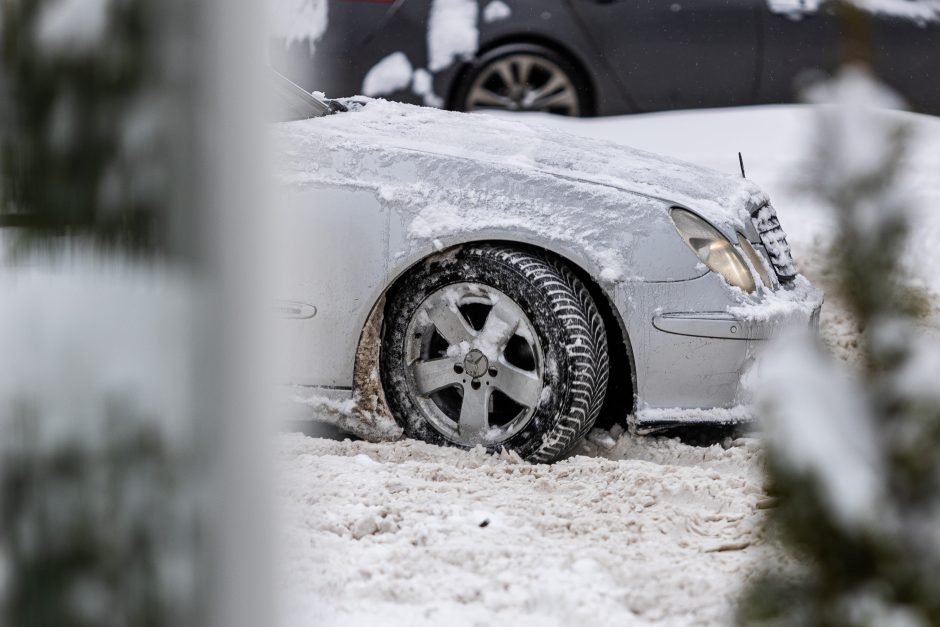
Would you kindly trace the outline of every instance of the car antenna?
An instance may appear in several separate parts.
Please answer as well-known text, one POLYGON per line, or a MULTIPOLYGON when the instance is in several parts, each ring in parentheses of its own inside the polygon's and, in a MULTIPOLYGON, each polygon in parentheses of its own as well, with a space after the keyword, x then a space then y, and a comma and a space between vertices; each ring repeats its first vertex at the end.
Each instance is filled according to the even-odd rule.
POLYGON ((740 168, 742 176, 742 178, 746 178, 744 165, 743 160, 742 154, 739 150, 738 155, 740 168))

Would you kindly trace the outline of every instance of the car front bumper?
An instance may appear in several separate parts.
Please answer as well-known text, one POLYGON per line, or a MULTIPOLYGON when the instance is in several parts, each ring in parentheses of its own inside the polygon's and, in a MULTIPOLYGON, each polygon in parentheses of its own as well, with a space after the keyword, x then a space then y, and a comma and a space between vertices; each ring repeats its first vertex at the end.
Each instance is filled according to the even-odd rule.
POLYGON ((801 276, 787 289, 781 288, 758 297, 744 297, 731 291, 712 273, 695 280, 637 286, 623 294, 627 327, 633 351, 636 401, 632 422, 638 430, 647 432, 669 427, 690 424, 730 424, 751 421, 754 416, 748 404, 748 393, 741 381, 755 358, 778 336, 794 328, 818 329, 823 294, 801 276))

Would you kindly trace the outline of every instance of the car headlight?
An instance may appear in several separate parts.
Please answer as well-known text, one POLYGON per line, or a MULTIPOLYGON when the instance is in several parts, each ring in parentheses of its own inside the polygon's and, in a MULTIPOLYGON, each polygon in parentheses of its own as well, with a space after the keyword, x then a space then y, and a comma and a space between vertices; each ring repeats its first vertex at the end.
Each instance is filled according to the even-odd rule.
POLYGON ((722 233, 698 216, 686 210, 675 208, 670 213, 679 234, 700 260, 712 271, 716 272, 729 284, 750 293, 756 289, 755 281, 745 262, 733 245, 722 233))
POLYGON ((738 242, 741 249, 743 251, 760 278, 763 285, 768 289, 772 288, 771 278, 767 270, 762 257, 746 238, 743 234, 738 233, 738 242))

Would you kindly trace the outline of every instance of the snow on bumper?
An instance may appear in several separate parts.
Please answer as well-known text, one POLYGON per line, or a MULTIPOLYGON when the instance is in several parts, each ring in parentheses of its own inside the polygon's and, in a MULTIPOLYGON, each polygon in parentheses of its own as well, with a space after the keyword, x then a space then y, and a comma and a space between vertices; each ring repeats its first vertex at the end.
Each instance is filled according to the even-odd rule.
POLYGON ((824 295, 800 275, 787 287, 750 296, 733 289, 729 305, 727 287, 712 275, 707 275, 699 280, 652 286, 647 294, 629 299, 634 308, 634 324, 645 327, 632 333, 636 375, 637 407, 633 420, 638 430, 647 432, 682 424, 731 424, 747 422, 755 418, 748 404, 748 394, 742 381, 751 364, 772 339, 792 329, 817 328, 824 295))
POLYGON ((730 307, 725 312, 678 312, 657 314, 653 319, 653 326, 661 331, 680 335, 737 340, 763 340, 770 339, 791 328, 809 326, 817 329, 823 298, 822 292, 811 286, 805 278, 797 277, 792 288, 778 290, 766 294, 759 302, 730 307))

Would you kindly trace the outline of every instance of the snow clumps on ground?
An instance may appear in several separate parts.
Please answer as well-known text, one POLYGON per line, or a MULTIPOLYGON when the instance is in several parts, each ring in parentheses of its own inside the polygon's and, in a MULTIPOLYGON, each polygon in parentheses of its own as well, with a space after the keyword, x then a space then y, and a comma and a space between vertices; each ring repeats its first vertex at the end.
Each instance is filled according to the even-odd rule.
POLYGON ((676 625, 728 623, 739 586, 753 563, 771 557, 759 534, 765 498, 755 441, 739 439, 730 446, 691 447, 669 439, 600 438, 582 445, 578 455, 553 465, 531 465, 512 455, 488 455, 480 449, 469 452, 407 440, 391 445, 309 438, 297 433, 280 436, 279 500, 283 505, 283 622, 288 625, 400 625, 481 624, 494 618, 511 625, 676 625))

